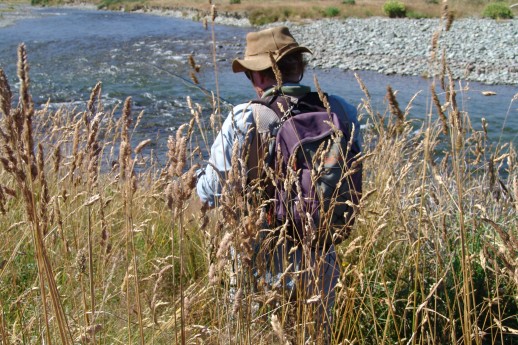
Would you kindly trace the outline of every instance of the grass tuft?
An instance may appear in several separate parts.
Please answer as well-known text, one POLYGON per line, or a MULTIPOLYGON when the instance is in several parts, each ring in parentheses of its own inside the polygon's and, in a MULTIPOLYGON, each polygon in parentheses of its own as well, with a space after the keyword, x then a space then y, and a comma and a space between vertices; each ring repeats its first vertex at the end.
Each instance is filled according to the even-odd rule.
POLYGON ((494 2, 496 3, 491 3, 486 5, 483 10, 482 15, 484 17, 494 19, 511 19, 514 17, 509 5, 503 2, 494 2))

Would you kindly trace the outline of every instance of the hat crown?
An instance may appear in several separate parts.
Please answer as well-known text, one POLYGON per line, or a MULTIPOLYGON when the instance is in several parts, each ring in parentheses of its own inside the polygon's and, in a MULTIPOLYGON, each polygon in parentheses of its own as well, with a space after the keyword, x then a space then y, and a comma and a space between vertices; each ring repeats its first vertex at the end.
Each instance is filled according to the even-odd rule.
POLYGON ((298 44, 289 31, 287 27, 283 26, 281 27, 277 27, 247 34, 246 40, 247 44, 245 52, 245 56, 253 56, 263 54, 273 53, 275 55, 288 48, 298 47, 298 44))
POLYGON ((281 26, 247 34, 246 38, 247 46, 246 44, 245 54, 243 59, 235 59, 232 63, 232 69, 234 73, 248 71, 261 71, 272 67, 272 62, 269 54, 271 53, 273 58, 276 62, 280 61, 285 56, 296 53, 312 53, 309 49, 298 44, 286 26, 281 26))

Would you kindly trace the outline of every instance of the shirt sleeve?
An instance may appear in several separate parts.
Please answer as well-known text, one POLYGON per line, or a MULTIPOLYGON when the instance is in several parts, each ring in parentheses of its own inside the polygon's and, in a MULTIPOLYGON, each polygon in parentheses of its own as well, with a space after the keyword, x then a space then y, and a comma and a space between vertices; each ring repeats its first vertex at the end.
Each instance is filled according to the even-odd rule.
POLYGON ((233 145, 237 141, 240 150, 242 149, 246 139, 247 132, 253 123, 253 118, 252 107, 248 104, 240 104, 231 111, 225 120, 211 148, 209 160, 205 168, 197 171, 198 179, 196 189, 199 196, 202 202, 206 203, 211 207, 215 206, 219 197, 221 196, 222 185, 226 177, 226 173, 230 170, 233 145))
POLYGON ((361 151, 362 145, 362 138, 360 132, 360 124, 358 120, 357 113, 357 109, 352 105, 347 102, 342 98, 333 94, 329 99, 330 106, 332 111, 342 118, 345 122, 350 124, 354 126, 354 139, 353 144, 356 144, 359 150, 361 151))

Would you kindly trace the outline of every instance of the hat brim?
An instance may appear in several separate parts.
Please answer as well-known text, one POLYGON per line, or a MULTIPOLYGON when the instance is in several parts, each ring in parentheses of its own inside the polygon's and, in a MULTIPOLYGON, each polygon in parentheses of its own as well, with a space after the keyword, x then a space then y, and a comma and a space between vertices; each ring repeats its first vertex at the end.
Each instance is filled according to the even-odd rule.
MULTIPOLYGON (((272 66, 269 54, 268 53, 252 56, 248 56, 243 59, 237 59, 233 60, 232 65, 232 69, 234 73, 249 71, 262 71, 272 67, 272 66)), ((300 52, 304 53, 308 53, 312 54, 311 50, 307 48, 302 46, 298 46, 285 51, 281 55, 277 56, 274 55, 276 61, 279 61, 283 57, 287 55, 300 52)))

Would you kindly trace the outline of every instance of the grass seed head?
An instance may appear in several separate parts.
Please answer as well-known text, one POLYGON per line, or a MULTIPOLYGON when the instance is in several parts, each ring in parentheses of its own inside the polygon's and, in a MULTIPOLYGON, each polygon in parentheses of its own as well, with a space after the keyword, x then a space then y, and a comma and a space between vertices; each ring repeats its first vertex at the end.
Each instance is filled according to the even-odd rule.
POLYGON ((151 144, 152 140, 151 139, 147 139, 142 141, 136 146, 135 151, 135 155, 141 154, 140 153, 144 148, 150 144, 151 144))
POLYGON ((25 44, 20 44, 18 50, 18 76, 20 83, 20 105, 24 114, 30 118, 33 114, 34 110, 31 96, 29 92, 30 85, 29 68, 27 53, 26 49, 25 44))
POLYGON ((85 274, 87 269, 87 258, 85 250, 81 249, 77 252, 75 263, 75 266, 77 270, 77 275, 85 274))
POLYGON ((440 31, 435 31, 432 37, 431 52, 431 61, 434 62, 436 58, 437 54, 438 43, 440 35, 440 31))
POLYGON ((211 5, 211 17, 212 23, 214 23, 217 16, 217 12, 216 7, 215 5, 211 5))
POLYGON ((330 105, 326 96, 322 90, 319 83, 317 76, 315 74, 314 78, 314 82, 319 98, 322 102, 328 113, 329 115, 330 113, 330 105))
POLYGON ((190 73, 190 77, 192 81, 195 85, 199 85, 199 81, 194 71, 191 71, 190 73))
POLYGON ((439 118, 441 122, 442 126, 442 132, 446 135, 448 132, 448 124, 447 117, 444 112, 440 103, 439 99, 435 90, 435 85, 432 84, 431 87, 432 99, 435 106, 437 110, 439 118))
POLYGON ((282 85, 282 74, 280 70, 274 57, 272 52, 269 52, 269 56, 276 81, 276 89, 279 91, 282 85))
POLYGON ((271 318, 271 322, 272 328, 280 343, 283 344, 286 342, 286 341, 283 329, 281 324, 276 314, 273 314, 271 318))
POLYGON ((61 149, 61 144, 59 143, 55 146, 53 154, 53 170, 55 174, 58 174, 60 167, 62 158, 61 149))
POLYGON ((87 108, 91 116, 93 116, 96 112, 95 105, 96 99, 100 98, 102 84, 103 83, 99 82, 94 86, 90 95, 90 98, 87 104, 87 108))
MULTIPOLYGON (((4 192, 4 187, 0 185, 0 212, 3 216, 4 215, 6 214, 6 210, 7 198, 4 192)), ((1 271, 1 267, 0 269, 1 271)))
POLYGON ((196 69, 196 63, 192 54, 191 53, 188 57, 188 61, 189 65, 193 71, 194 70, 196 69))
POLYGON ((388 101, 389 106, 389 110, 392 115, 396 117, 396 129, 399 134, 402 130, 405 122, 405 118, 404 114, 399 107, 398 100, 397 102, 396 96, 390 85, 388 86, 387 87, 387 92, 386 97, 388 101))
POLYGON ((119 156, 120 174, 122 181, 126 178, 127 174, 127 170, 129 167, 131 156, 131 147, 129 134, 129 130, 131 123, 131 97, 127 97, 124 103, 121 120, 121 139, 119 156))
POLYGON ((513 187, 514 197, 514 201, 516 212, 518 212, 518 177, 514 176, 516 177, 513 177, 513 187))
POLYGON ((2 68, 0 68, 0 111, 2 111, 4 117, 9 116, 11 108, 12 97, 12 93, 6 76, 2 68))
POLYGON ((232 308, 232 314, 237 316, 242 306, 243 294, 243 289, 240 287, 237 291, 234 297, 234 300, 232 308))

